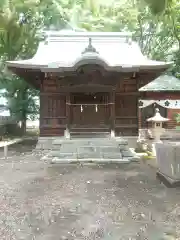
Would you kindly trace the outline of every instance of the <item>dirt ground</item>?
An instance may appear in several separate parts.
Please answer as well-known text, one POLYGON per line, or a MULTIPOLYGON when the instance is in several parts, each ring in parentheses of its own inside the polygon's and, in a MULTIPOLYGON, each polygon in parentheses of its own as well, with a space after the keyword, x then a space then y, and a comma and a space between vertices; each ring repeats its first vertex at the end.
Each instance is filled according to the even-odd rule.
POLYGON ((6 161, 2 157, 2 152, 0 152, 0 239, 13 240, 77 240, 85 239, 90 240, 99 239, 104 240, 135 239, 148 239, 152 240, 169 239, 180 239, 180 188, 170 189, 159 183, 155 176, 155 170, 145 164, 135 163, 126 164, 86 165, 49 165, 40 160, 40 155, 31 152, 34 146, 32 141, 25 144, 18 144, 10 149, 9 157, 6 161))

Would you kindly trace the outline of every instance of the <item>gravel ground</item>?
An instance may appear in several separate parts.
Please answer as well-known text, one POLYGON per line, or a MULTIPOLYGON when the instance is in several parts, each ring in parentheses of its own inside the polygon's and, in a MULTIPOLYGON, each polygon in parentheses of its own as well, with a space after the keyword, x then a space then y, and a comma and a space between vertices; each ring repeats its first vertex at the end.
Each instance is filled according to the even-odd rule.
POLYGON ((18 144, 10 149, 9 158, 6 160, 2 159, 2 151, 0 154, 0 240, 31 240, 35 239, 40 240, 79 240, 84 239, 88 240, 101 239, 105 240, 134 239, 148 239, 152 240, 169 239, 180 239, 180 188, 172 189, 168 189, 156 180, 154 169, 144 164, 132 163, 125 165, 108 164, 104 165, 49 165, 41 161, 39 156, 32 153, 32 141, 28 145, 18 144))

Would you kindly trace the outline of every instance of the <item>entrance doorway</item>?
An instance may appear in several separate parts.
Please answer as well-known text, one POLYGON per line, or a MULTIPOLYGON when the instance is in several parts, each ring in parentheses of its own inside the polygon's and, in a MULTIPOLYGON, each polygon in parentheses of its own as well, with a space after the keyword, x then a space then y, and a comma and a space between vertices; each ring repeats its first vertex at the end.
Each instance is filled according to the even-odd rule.
POLYGON ((70 125, 74 127, 87 127, 85 128, 101 127, 108 126, 110 123, 110 112, 109 97, 109 93, 72 93, 70 99, 70 110, 71 114, 70 125))

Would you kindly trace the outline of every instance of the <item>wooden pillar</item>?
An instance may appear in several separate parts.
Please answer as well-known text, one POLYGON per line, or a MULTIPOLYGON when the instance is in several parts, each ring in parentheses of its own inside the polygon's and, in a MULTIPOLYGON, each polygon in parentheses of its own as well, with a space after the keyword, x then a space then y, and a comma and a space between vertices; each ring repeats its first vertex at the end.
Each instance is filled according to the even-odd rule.
POLYGON ((137 108, 138 114, 138 138, 141 138, 141 134, 142 130, 139 129, 142 129, 142 108, 139 108, 139 103, 138 105, 138 110, 137 108))
POLYGON ((110 116, 111 132, 111 137, 115 137, 115 91, 112 91, 110 94, 110 116))
POLYGON ((45 106, 44 99, 42 94, 44 91, 44 79, 47 77, 45 73, 45 75, 43 79, 42 77, 40 80, 40 100, 39 98, 40 102, 40 111, 39 109, 40 115, 40 120, 39 125, 40 137, 43 133, 43 131, 42 127, 44 124, 45 111, 44 110, 45 106))
POLYGON ((140 109, 138 105, 138 127, 140 130, 142 127, 142 109, 141 107, 140 109))
POLYGON ((39 125, 40 137, 42 134, 43 129, 42 131, 42 129, 44 118, 43 103, 43 97, 41 93, 41 90, 40 92, 40 108, 39 113, 40 111, 40 118, 39 125))
POLYGON ((70 128, 71 114, 71 109, 70 102, 71 104, 70 99, 70 94, 69 91, 66 95, 66 125, 65 136, 66 138, 70 138, 70 128))

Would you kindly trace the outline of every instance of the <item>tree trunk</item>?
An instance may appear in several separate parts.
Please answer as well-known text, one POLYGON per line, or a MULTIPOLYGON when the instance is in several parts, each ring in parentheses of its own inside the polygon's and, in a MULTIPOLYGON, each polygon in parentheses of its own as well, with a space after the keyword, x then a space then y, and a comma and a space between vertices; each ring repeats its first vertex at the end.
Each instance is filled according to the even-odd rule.
MULTIPOLYGON (((27 115, 26 106, 23 106, 21 116, 21 134, 24 135, 26 134, 26 125, 27 115)), ((22 100, 25 101, 26 99, 27 87, 22 93, 22 100)))
MULTIPOLYGON (((25 117, 24 119, 22 119, 22 121, 21 121, 21 133, 22 133, 22 135, 25 135, 26 134, 26 116, 25 117)), ((26 115, 26 114, 25 114, 26 115)))

